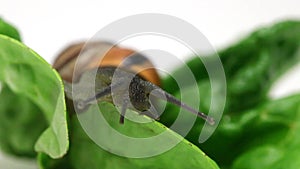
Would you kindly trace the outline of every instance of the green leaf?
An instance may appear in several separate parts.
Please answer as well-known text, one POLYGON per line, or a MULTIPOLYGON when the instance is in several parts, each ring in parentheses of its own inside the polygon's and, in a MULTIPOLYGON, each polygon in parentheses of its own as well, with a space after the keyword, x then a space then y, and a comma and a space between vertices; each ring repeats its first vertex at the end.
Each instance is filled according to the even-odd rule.
POLYGON ((238 139, 234 140, 240 151, 238 158, 235 158, 232 169, 253 169, 257 168, 272 169, 277 169, 281 168, 290 169, 299 168, 300 154, 299 150, 300 146, 300 138, 299 134, 300 128, 300 95, 296 95, 285 98, 269 102, 263 105, 258 109, 243 113, 243 115, 222 124, 224 129, 228 128, 228 126, 237 126, 234 128, 239 128, 238 139))
POLYGON ((45 118, 41 113, 41 109, 25 96, 16 94, 6 85, 2 83, 2 89, 0 95, 0 146, 2 150, 6 152, 11 154, 32 157, 36 156, 36 152, 34 150, 34 145, 36 141, 40 135, 47 126, 47 122, 45 118))
POLYGON ((67 127, 67 120, 65 107, 64 96, 63 92, 62 91, 58 97, 58 98, 56 108, 49 128, 43 132, 43 133, 40 137, 35 146, 35 150, 39 152, 43 152, 48 154, 53 158, 59 158, 66 154, 69 146, 69 141, 67 127))
MULTIPOLYGON (((222 62, 226 77, 227 85, 227 102, 225 112, 232 113, 243 111, 253 107, 266 100, 268 92, 274 81, 289 69, 300 61, 300 21, 284 21, 269 27, 261 28, 251 34, 234 45, 218 53, 222 62)), ((195 57, 186 63, 193 73, 199 83, 209 80, 206 69, 199 57, 195 57)), ((176 93, 179 89, 172 77, 167 77, 163 82, 165 89, 171 93, 176 93)), ((182 74, 184 67, 176 69, 172 76, 175 76, 184 78, 186 75, 182 74)), ((215 61, 214 57, 208 57, 208 62, 213 65, 215 61)), ((200 100, 205 100, 207 96, 203 96, 200 100)), ((206 109, 202 111, 207 111, 206 109)))
POLYGON ((0 34, 2 34, 10 37, 16 39, 16 40, 21 41, 21 38, 19 33, 15 27, 14 27, 10 24, 6 22, 2 19, 0 17, 0 34))
POLYGON ((68 139, 66 115, 62 82, 57 74, 48 63, 43 60, 40 56, 21 43, 6 36, 0 35, 0 83, 2 87, 0 98, 2 102, 8 104, 1 104, 0 107, 2 119, 0 119, 1 133, 1 147, 7 150, 12 150, 11 153, 25 155, 34 155, 34 143, 38 139, 35 149, 46 153, 55 158, 63 156, 66 152, 68 148, 68 139), (47 123, 51 126, 42 134, 39 139, 37 137, 48 126, 47 123))
MULTIPOLYGON (((242 117, 245 122, 253 121, 251 113, 244 115, 245 112, 250 109, 252 110, 264 103, 269 101, 268 94, 269 90, 276 79, 290 68, 299 62, 300 58, 300 22, 295 21, 293 22, 283 22, 267 28, 261 29, 252 34, 249 38, 223 52, 227 58, 224 62, 224 67, 227 71, 227 83, 228 87, 227 92, 227 107, 221 123, 226 123, 228 119, 232 119, 242 117), (243 57, 252 59, 246 61, 243 57), (230 66, 226 67, 226 65, 232 65, 230 66)), ((214 158, 220 166, 227 166, 232 164, 233 160, 239 156, 243 148, 236 148, 236 144, 240 143, 238 138, 242 137, 240 132, 242 129, 241 127, 230 123, 230 125, 220 125, 210 140, 199 146, 214 158), (219 141, 223 139, 223 143, 219 141), (214 150, 218 148, 218 152, 214 150), (227 154, 225 158, 223 154, 227 154)), ((198 133, 193 129, 188 138, 188 139, 193 140, 197 138, 198 133)))
MULTIPOLYGON (((260 105, 268 100, 268 92, 275 80, 290 68, 300 62, 300 21, 285 21, 266 28, 261 28, 236 44, 224 50, 219 53, 224 69, 226 75, 227 87, 226 107, 224 113, 221 123, 225 123, 229 119, 236 118, 242 115, 244 121, 251 120, 251 114, 243 117, 243 113, 260 105)), ((198 143, 200 133, 199 128, 202 128, 203 124, 202 120, 197 120, 194 126, 186 138, 193 143, 198 146, 218 163, 222 167, 227 167, 231 165, 233 161, 242 152, 237 146, 240 135, 241 127, 234 125, 220 125, 209 140, 202 144, 198 143)), ((200 59, 196 57, 187 63, 198 81, 199 90, 201 95, 200 110, 204 112, 208 112, 211 105, 211 91, 210 82, 205 68, 200 59)), ((177 118, 177 113, 168 114, 168 112, 175 112, 178 110, 173 106, 168 106, 160 121, 164 124, 168 126, 177 118)), ((178 88, 173 84, 177 84, 169 76, 164 82, 166 89, 176 95, 178 95, 178 88)), ((181 73, 181 67, 175 71, 175 75, 184 77, 185 75, 181 73)), ((188 86, 181 90, 182 94, 189 91, 189 86, 188 86)), ((213 59, 209 61, 213 63, 213 59)))
MULTIPOLYGON (((126 119, 124 125, 119 123, 119 114, 113 105, 109 103, 100 103, 99 107, 107 123, 116 131, 130 137, 139 138, 146 138, 157 135, 165 131, 169 133, 168 139, 163 141, 172 143, 179 140, 179 144, 168 151, 153 157, 143 158, 130 158, 119 155, 116 155, 111 152, 123 147, 127 150, 124 154, 139 151, 148 152, 148 150, 159 150, 160 146, 156 147, 149 147, 136 143, 136 147, 134 146, 130 148, 130 144, 121 140, 115 140, 112 133, 108 133, 107 137, 95 136, 94 139, 100 139, 105 140, 111 147, 110 152, 103 149, 98 145, 87 135, 91 130, 102 132, 103 127, 105 127, 98 117, 99 117, 98 106, 94 105, 90 107, 88 111, 80 115, 79 114, 80 123, 76 117, 72 117, 71 122, 71 133, 70 137, 71 143, 70 150, 65 159, 69 161, 69 166, 64 163, 64 167, 76 169, 87 168, 92 169, 105 168, 109 169, 114 168, 114 169, 135 168, 181 168, 215 169, 219 167, 198 148, 167 128, 155 121, 143 124, 131 121, 126 119), (82 127, 82 124, 90 129, 87 133, 82 127)), ((61 168, 57 164, 61 164, 60 160, 55 163, 41 154, 40 165, 45 166, 42 168, 61 168)), ((149 121, 150 119, 144 116, 138 116, 139 120, 149 121)), ((136 112, 128 111, 128 116, 137 116, 136 112)))

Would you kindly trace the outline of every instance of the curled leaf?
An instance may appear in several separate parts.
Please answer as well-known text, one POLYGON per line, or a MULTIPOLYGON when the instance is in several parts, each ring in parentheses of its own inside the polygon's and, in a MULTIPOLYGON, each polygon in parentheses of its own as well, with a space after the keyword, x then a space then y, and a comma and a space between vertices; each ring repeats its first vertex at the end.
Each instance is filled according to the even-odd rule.
POLYGON ((57 74, 48 63, 43 60, 39 55, 21 43, 6 36, 0 35, 0 79, 2 86, 2 90, 0 94, 0 99, 4 104, 0 105, 1 115, 0 124, 1 136, 0 144, 11 153, 23 155, 27 154, 32 156, 35 154, 34 149, 34 145, 42 131, 49 125, 50 126, 45 133, 50 130, 54 131, 50 137, 42 135, 39 139, 36 150, 45 152, 54 158, 60 157, 65 154, 68 148, 68 138, 67 123, 64 99, 64 93, 61 80, 57 74))

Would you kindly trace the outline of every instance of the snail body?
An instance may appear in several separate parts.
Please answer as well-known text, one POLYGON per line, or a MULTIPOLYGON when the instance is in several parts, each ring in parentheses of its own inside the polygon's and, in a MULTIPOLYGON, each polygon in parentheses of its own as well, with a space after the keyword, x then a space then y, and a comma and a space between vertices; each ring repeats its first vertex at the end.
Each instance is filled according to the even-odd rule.
POLYGON ((117 106, 121 107, 120 123, 124 123, 125 114, 127 109, 133 109, 152 118, 157 119, 159 118, 159 114, 156 109, 151 98, 161 99, 179 106, 193 113, 207 121, 209 124, 213 124, 214 120, 203 113, 197 111, 183 103, 179 100, 159 87, 160 85, 160 80, 157 72, 150 60, 133 50, 119 47, 106 42, 93 42, 84 48, 84 43, 74 44, 64 50, 57 58, 53 66, 59 73, 64 80, 66 96, 75 103, 75 109, 80 112, 84 111, 92 104, 103 101, 107 101, 111 102, 117 106))

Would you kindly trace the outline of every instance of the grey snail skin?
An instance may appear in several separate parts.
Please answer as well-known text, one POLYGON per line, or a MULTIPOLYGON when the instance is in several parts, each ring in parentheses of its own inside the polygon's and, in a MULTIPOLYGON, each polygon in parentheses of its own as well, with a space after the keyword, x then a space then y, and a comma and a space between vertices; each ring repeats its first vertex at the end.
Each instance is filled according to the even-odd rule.
POLYGON ((211 125, 215 123, 214 119, 201 112, 197 111, 179 100, 172 95, 160 88, 160 79, 156 70, 150 60, 141 54, 130 49, 120 47, 107 42, 98 41, 96 42, 92 42, 86 46, 84 42, 71 45, 61 52, 56 59, 53 66, 58 72, 64 81, 66 95, 68 99, 72 100, 75 106, 76 112, 84 112, 91 104, 95 104, 102 101, 107 101, 112 103, 121 108, 120 123, 124 123, 125 114, 127 109, 131 109, 155 119, 159 119, 159 113, 156 111, 155 104, 151 104, 153 98, 163 100, 181 107, 203 119, 211 125))

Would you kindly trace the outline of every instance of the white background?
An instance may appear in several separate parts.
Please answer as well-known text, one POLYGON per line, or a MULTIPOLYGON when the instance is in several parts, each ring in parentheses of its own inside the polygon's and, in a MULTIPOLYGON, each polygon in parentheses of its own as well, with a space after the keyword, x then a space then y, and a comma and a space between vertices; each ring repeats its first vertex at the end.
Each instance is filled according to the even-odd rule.
MULTIPOLYGON (((199 29, 209 40, 216 49, 221 49, 228 46, 256 28, 262 26, 269 25, 275 22, 289 18, 300 19, 300 1, 296 0, 243 0, 225 0, 221 1, 215 0, 209 0, 205 1, 197 0, 186 0, 182 1, 168 0, 153 0, 149 1, 133 0, 110 0, 106 1, 88 0, 83 1, 67 0, 53 0, 49 1, 33 0, 1 0, 0 5, 0 17, 12 23, 19 29, 22 35, 23 42, 42 56, 49 62, 53 62, 54 56, 64 47, 72 42, 80 40, 85 40, 94 35, 100 29, 108 24, 121 18, 135 14, 144 13, 160 13, 172 15, 182 19, 190 23, 199 29)), ((299 89, 300 78, 296 75, 300 73, 299 66, 288 73, 288 75, 280 79, 273 89, 271 95, 274 97, 279 97, 287 94, 299 89)), ((181 57, 189 57, 188 53, 180 48, 172 48, 175 53, 181 57)), ((0 161, 0 168, 12 168, 12 161, 0 161)), ((138 49, 147 47, 148 43, 139 43, 135 46, 132 42, 133 47, 138 49)), ((168 63, 166 67, 169 70, 176 65, 168 63)), ((164 43, 164 47, 168 48, 168 44, 164 43)), ((162 44, 158 42, 151 42, 155 44, 162 44)))

